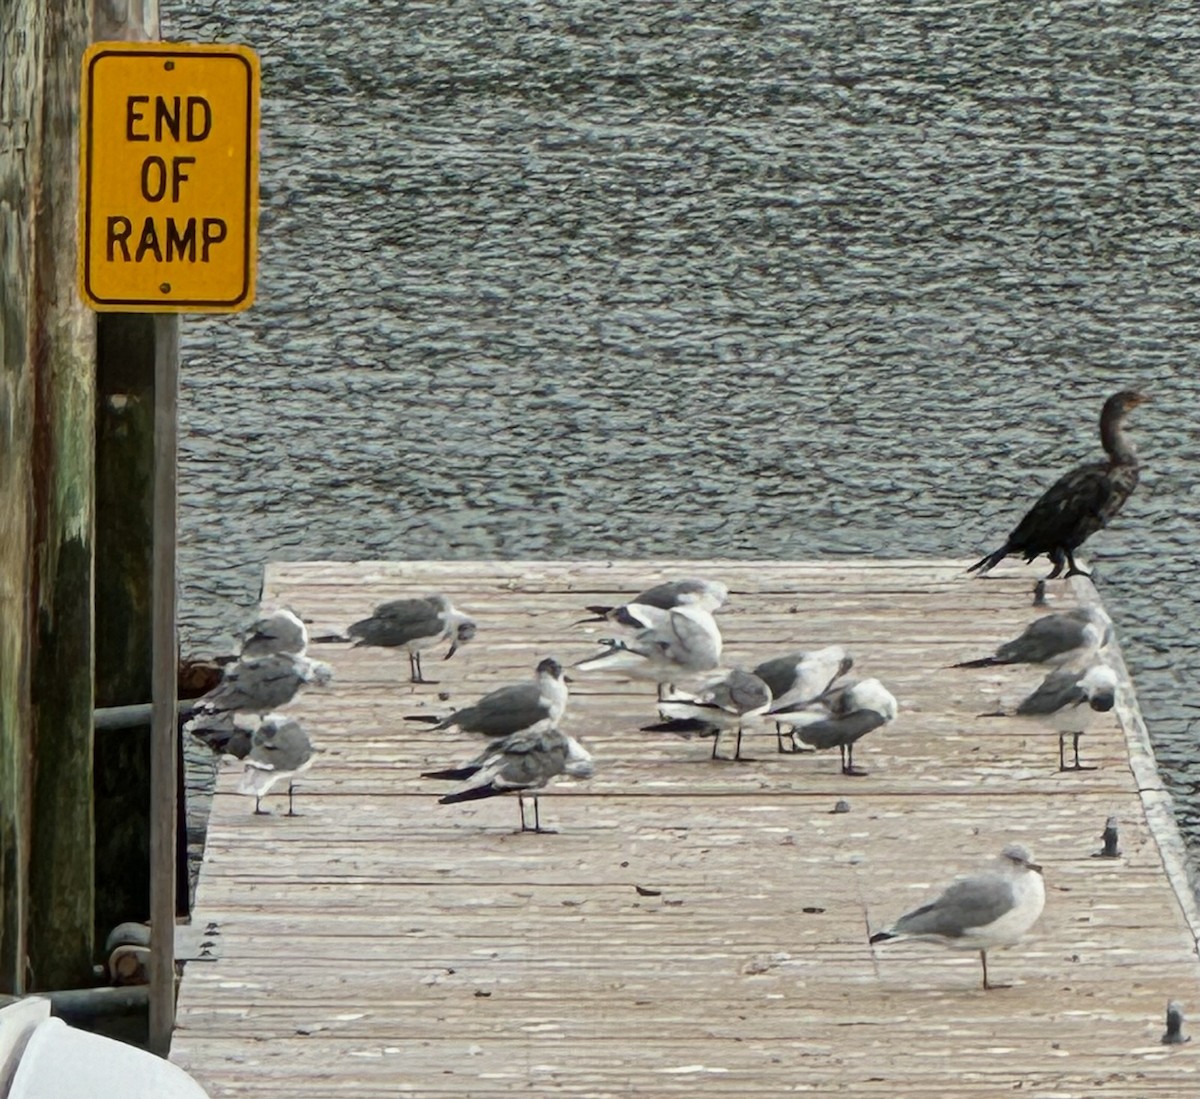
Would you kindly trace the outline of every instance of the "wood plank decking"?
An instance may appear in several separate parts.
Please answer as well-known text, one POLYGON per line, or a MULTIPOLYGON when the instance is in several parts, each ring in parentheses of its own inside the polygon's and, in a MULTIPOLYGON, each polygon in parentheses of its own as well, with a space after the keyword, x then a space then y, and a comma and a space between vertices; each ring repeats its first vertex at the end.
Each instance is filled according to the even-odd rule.
MULTIPOLYGON (((451 661, 425 660, 439 687, 411 686, 403 653, 330 645, 311 648, 336 668, 334 685, 291 704, 324 752, 297 790, 298 818, 254 816, 231 767, 219 777, 193 921, 219 924, 220 959, 186 967, 172 1056, 214 1096, 779 1095, 806 1092, 864 1095, 1180 1096, 1196 1094, 1199 1046, 1160 1045, 1168 998, 1200 1012, 1197 916, 1179 841, 1131 693, 1082 742, 1093 771, 1059 774, 1056 736, 1026 722, 975 716, 1040 681, 1041 669, 945 670, 950 662, 985 654, 1039 613, 1029 599, 1036 570, 1010 568, 985 581, 963 577, 964 562, 844 560, 831 562, 311 563, 269 566, 263 602, 291 605, 321 633, 341 630, 385 599, 442 590, 477 617, 479 635, 451 661), (733 593, 721 615, 726 667, 836 641, 852 649, 856 675, 878 675, 900 700, 900 720, 860 742, 855 758, 871 775, 843 778, 835 754, 780 756, 766 734, 746 742, 755 762, 710 763, 709 744, 637 732, 655 714, 653 686, 577 675, 565 725, 597 758, 594 780, 551 787, 541 813, 558 835, 518 834, 512 798, 438 807, 444 784, 418 778, 420 771, 471 757, 482 742, 402 721, 402 715, 462 706, 497 685, 526 677, 545 654, 574 664, 609 630, 571 625, 587 602, 619 602, 659 579, 690 574, 726 580, 733 593), (977 957, 916 943, 873 950, 867 935, 1013 839, 1027 844, 1045 868, 1047 910, 1027 941, 991 957, 992 978, 1014 987, 983 993, 977 957), (1121 858, 1095 859, 1106 817, 1121 820, 1121 858)), ((1095 596, 1086 580, 1050 584, 1055 610, 1095 596)))

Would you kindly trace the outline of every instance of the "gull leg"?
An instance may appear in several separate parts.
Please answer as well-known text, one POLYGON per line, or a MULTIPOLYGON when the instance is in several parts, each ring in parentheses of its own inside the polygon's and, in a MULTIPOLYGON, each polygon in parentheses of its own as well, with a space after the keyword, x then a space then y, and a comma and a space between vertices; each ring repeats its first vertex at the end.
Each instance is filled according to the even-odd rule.
POLYGON ((986 954, 986 950, 980 950, 980 956, 982 965, 983 977, 983 982, 982 986, 984 990, 988 990, 990 986, 988 980, 986 954))
POLYGON ((527 831, 526 819, 525 812, 524 797, 522 793, 518 793, 518 802, 522 832, 527 831))
POLYGON ((1065 738, 1067 733, 1060 733, 1060 771, 1077 771, 1099 769, 1095 766, 1081 764, 1079 754, 1079 743, 1083 731, 1072 732, 1074 761, 1072 765, 1066 765, 1065 760, 1065 738))
POLYGON ((784 738, 782 732, 782 724, 778 722, 775 722, 777 741, 777 753, 783 754, 787 751, 784 747, 784 738))
POLYGON ((533 795, 535 819, 535 826, 534 831, 543 834, 555 834, 557 829, 547 828, 542 828, 540 824, 540 817, 539 800, 538 796, 535 792, 533 795))
POLYGON ((854 766, 852 761, 853 745, 848 746, 844 745, 840 746, 842 755, 842 772, 844 775, 857 777, 869 774, 866 770, 854 766))
POLYGON ((743 730, 740 723, 737 728, 736 743, 734 758, 736 760, 741 760, 741 753, 743 730))
POLYGON ((256 800, 254 813, 258 815, 270 815, 269 811, 262 810, 260 806, 260 795, 256 795, 256 800))
POLYGON ((711 760, 716 760, 719 758, 717 753, 720 739, 720 733, 718 729, 713 738, 713 743, 711 755, 711 760))
POLYGON ((412 671, 412 682, 422 684, 435 685, 438 681, 429 680, 423 677, 421 666, 420 652, 415 650, 410 653, 410 667, 412 671))
POLYGON ((286 816, 293 817, 300 815, 295 812, 293 799, 295 786, 294 782, 289 782, 288 791, 288 796, 289 808, 286 816))

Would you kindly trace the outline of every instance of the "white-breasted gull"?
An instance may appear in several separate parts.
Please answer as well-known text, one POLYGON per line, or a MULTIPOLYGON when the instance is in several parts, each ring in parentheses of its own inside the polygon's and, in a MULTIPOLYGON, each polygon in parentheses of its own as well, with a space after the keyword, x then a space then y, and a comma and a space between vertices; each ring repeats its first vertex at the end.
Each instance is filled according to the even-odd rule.
POLYGON ((711 613, 698 604, 687 604, 669 609, 660 625, 640 629, 628 639, 600 639, 603 652, 575 664, 579 670, 620 674, 629 678, 648 680, 657 683, 659 698, 663 698, 663 687, 685 677, 692 677, 719 667, 722 645, 721 634, 711 613))
POLYGON ((255 814, 261 814, 260 801, 276 783, 288 779, 288 816, 295 816, 293 799, 294 791, 294 777, 311 766, 317 752, 299 721, 284 714, 272 713, 265 716, 252 735, 250 751, 243 760, 245 768, 237 792, 255 796, 255 814))
POLYGON ((1059 733, 1059 771, 1096 769, 1082 764, 1079 757, 1079 740, 1090 726, 1095 714, 1110 712, 1116 704, 1119 682, 1116 671, 1098 655, 1051 671, 1036 688, 1013 708, 989 712, 979 716, 1028 717, 1059 733), (1065 763, 1065 738, 1072 735, 1074 758, 1072 766, 1065 763))
POLYGON ((953 949, 979 951, 983 972, 983 988, 1004 987, 988 984, 987 951, 1013 945, 1032 927, 1044 910, 1045 894, 1042 870, 1025 847, 1016 843, 1005 846, 1000 856, 984 870, 959 877, 934 900, 907 913, 886 929, 870 936, 870 944, 914 939, 936 942, 953 949))

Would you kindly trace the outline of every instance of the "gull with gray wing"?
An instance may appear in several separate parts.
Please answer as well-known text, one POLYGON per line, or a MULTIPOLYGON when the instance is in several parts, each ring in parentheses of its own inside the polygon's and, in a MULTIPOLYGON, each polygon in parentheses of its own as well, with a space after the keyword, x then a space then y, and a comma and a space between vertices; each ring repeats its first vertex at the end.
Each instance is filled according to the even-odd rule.
POLYGON ((919 940, 936 942, 953 949, 979 951, 983 972, 983 989, 1005 987, 988 984, 987 951, 1013 945, 1032 927, 1044 910, 1045 892, 1041 866, 1033 862, 1030 852, 1020 844, 1009 844, 988 868, 980 872, 959 877, 934 900, 903 915, 887 929, 870 936, 869 943, 874 944, 890 941, 919 940))
POLYGON ((258 618, 243 635, 239 656, 245 658, 281 653, 301 654, 305 652, 308 642, 307 630, 302 620, 290 610, 282 608, 258 618))
POLYGON ((211 691, 196 702, 193 717, 185 729, 198 735, 205 729, 218 726, 227 715, 242 713, 262 715, 287 704, 306 683, 325 687, 332 679, 332 668, 327 664, 295 653, 274 653, 263 656, 240 659, 225 668, 221 682, 211 691))
POLYGON ((1019 636, 1000 645, 993 655, 954 664, 954 668, 974 668, 1023 663, 1057 666, 1086 658, 1109 644, 1112 639, 1112 624, 1106 613, 1098 607, 1080 607, 1064 612, 1045 615, 1032 621, 1019 636))
POLYGON ((600 639, 605 651, 575 664, 579 670, 621 674, 626 677, 654 681, 658 686, 658 697, 663 698, 663 688, 681 678, 694 676, 716 669, 719 665, 722 646, 721 634, 711 613, 698 604, 686 604, 668 610, 661 624, 639 630, 630 639, 600 639))
POLYGON ((598 621, 608 621, 635 629, 659 626, 665 617, 664 613, 679 606, 694 605, 713 613, 728 599, 728 588, 724 583, 698 578, 689 578, 658 584, 644 591, 628 602, 619 606, 590 605, 586 608, 594 617, 579 620, 576 624, 598 621))
POLYGON ((712 759, 740 760, 744 727, 766 712, 772 701, 771 690, 759 676, 741 669, 735 669, 703 685, 694 696, 663 699, 659 704, 660 722, 641 727, 644 732, 668 732, 686 736, 709 736, 713 738, 712 759), (733 757, 719 757, 718 752, 720 733, 727 729, 736 729, 736 748, 733 757))
POLYGON ((353 623, 347 631, 357 646, 372 646, 404 649, 409 655, 412 683, 435 683, 422 677, 420 653, 444 641, 450 641, 450 647, 444 659, 449 660, 460 646, 473 639, 477 628, 475 622, 467 615, 457 610, 445 595, 435 594, 427 597, 395 600, 377 606, 370 617, 353 623))
POLYGON ((1059 733, 1059 771, 1096 769, 1082 764, 1079 757, 1079 740, 1090 726, 1095 714, 1110 712, 1116 704, 1119 682, 1116 672, 1100 656, 1051 671, 1033 692, 1028 695, 1014 708, 988 712, 979 716, 988 717, 1028 717, 1059 733), (1073 739, 1074 762, 1071 766, 1065 763, 1065 739, 1069 734, 1073 739))
POLYGON ((294 777, 310 767, 317 752, 300 722, 286 715, 273 713, 267 715, 253 733, 250 750, 244 760, 245 769, 238 789, 239 793, 255 796, 255 814, 265 813, 260 807, 260 801, 277 782, 288 779, 288 816, 295 816, 293 797, 294 793, 294 777))
POLYGON ((533 679, 499 688, 483 696, 474 704, 457 710, 443 718, 420 715, 408 716, 406 720, 433 723, 434 731, 456 728, 460 731, 495 738, 504 737, 522 731, 539 731, 555 727, 564 714, 568 699, 568 684, 561 665, 556 659, 548 658, 539 662, 533 679))
POLYGON ((878 679, 869 678, 850 682, 828 691, 821 698, 807 706, 783 711, 771 710, 771 717, 792 728, 793 751, 800 750, 797 740, 818 750, 839 747, 843 773, 848 776, 862 776, 869 772, 854 766, 852 757, 854 744, 866 734, 895 720, 898 713, 897 701, 878 679))
MULTIPOLYGON (((842 646, 834 645, 806 652, 796 652, 762 662, 752 672, 766 683, 772 695, 771 711, 794 709, 816 701, 831 688, 836 680, 849 672, 853 665, 853 659, 842 646)), ((776 720, 777 750, 783 752, 782 724, 776 720)))
POLYGON ((553 831, 540 826, 538 792, 559 775, 585 779, 591 777, 594 770, 592 756, 578 741, 556 729, 519 732, 491 744, 473 760, 461 767, 423 773, 422 777, 469 782, 465 788, 439 798, 439 805, 517 793, 522 831, 553 831), (531 829, 527 823, 524 796, 532 793, 534 824, 531 829))

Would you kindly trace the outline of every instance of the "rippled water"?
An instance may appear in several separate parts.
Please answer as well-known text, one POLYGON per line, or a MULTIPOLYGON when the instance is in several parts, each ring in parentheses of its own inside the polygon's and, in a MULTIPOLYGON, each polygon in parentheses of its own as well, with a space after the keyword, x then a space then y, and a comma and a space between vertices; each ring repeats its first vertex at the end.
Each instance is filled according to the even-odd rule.
POLYGON ((687 555, 779 558, 980 553, 997 545, 1034 495, 1066 466, 1097 454, 1094 420, 1107 393, 1133 383, 1154 394, 1134 424, 1145 466, 1141 488, 1114 527, 1088 546, 1186 831, 1200 841, 1200 795, 1189 770, 1200 668, 1196 653, 1197 345, 1200 29, 1191 4, 785 2, 516 0, 422 3, 295 0, 169 0, 163 28, 168 38, 246 42, 263 60, 262 211, 257 305, 245 316, 185 321, 181 471, 184 641, 193 650, 225 649, 255 600, 267 559, 687 555))

